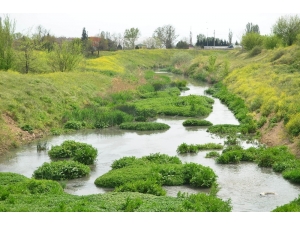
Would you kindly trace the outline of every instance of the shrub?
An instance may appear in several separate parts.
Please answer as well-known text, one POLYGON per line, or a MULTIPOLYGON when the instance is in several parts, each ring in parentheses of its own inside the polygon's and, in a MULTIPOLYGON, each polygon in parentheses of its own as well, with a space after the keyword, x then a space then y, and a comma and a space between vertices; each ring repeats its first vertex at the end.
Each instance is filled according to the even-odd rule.
POLYGON ((183 122, 183 126, 209 126, 214 125, 211 122, 204 120, 188 119, 190 120, 187 120, 183 122))
POLYGON ((90 165, 94 163, 97 157, 98 152, 97 149, 85 143, 76 142, 71 140, 68 140, 63 142, 60 146, 53 146, 49 152, 48 150, 48 155, 49 155, 51 159, 71 158, 75 161, 88 165, 90 165))
POLYGON ((235 134, 239 132, 240 132, 240 126, 238 125, 225 124, 221 124, 219 125, 214 125, 209 127, 208 130, 210 133, 219 134, 217 135, 222 135, 235 134))
POLYGON ((199 187, 211 187, 211 186, 216 180, 217 176, 211 168, 203 166, 199 164, 191 163, 185 163, 183 166, 183 170, 185 182, 187 184, 191 184, 192 186, 199 187))
POLYGON ((20 128, 24 131, 28 131, 30 133, 34 132, 33 131, 33 127, 27 124, 23 126, 20 128))
POLYGON ((234 151, 229 151, 224 153, 220 156, 217 159, 216 157, 216 162, 220 164, 234 164, 239 163, 242 159, 243 155, 242 151, 238 150, 236 151, 232 150, 234 151))
POLYGON ((121 129, 134 130, 146 131, 153 130, 165 130, 170 128, 170 126, 166 124, 162 123, 150 122, 126 122, 128 123, 124 123, 120 124, 119 128, 121 129))
POLYGON ((71 129, 78 130, 82 128, 82 122, 78 121, 69 121, 65 123, 64 128, 67 129, 71 129))
POLYGON ((257 55, 261 53, 262 51, 262 47, 260 46, 256 46, 249 52, 249 56, 252 57, 257 55))
POLYGON ((286 127, 289 133, 290 134, 294 136, 298 136, 300 133, 300 113, 298 113, 292 117, 286 125, 286 127))
POLYGON ((242 38, 241 45, 247 50, 252 50, 253 48, 257 46, 261 46, 263 43, 263 39, 261 35, 257 33, 253 32, 251 32, 242 36, 242 38))
POLYGON ((147 160, 152 163, 161 164, 182 164, 181 160, 176 156, 170 156, 165 154, 155 153, 153 154, 148 155, 150 156, 145 156, 140 159, 145 160, 147 160))
POLYGON ((58 162, 54 162, 48 163, 46 162, 36 170, 34 171, 33 176, 34 178, 38 179, 59 180, 57 181, 62 180, 73 179, 83 177, 89 174, 91 169, 87 166, 78 162, 72 161, 56 161, 58 162))

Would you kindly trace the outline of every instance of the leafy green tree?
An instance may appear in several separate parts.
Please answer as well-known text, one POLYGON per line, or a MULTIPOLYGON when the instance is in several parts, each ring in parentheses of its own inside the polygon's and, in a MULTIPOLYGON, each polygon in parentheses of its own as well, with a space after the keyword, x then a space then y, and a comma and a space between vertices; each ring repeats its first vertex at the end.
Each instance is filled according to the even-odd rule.
POLYGON ((292 45, 296 40, 297 35, 300 34, 300 18, 296 15, 297 16, 293 16, 287 15, 288 16, 283 16, 279 18, 275 24, 272 29, 274 34, 281 38, 284 44, 288 46, 292 45))
POLYGON ((174 44, 175 41, 178 36, 175 31, 175 28, 171 25, 166 25, 162 27, 159 27, 155 30, 153 34, 153 38, 157 39, 160 41, 161 45, 160 47, 164 47, 168 49, 173 48, 174 44))
POLYGON ((0 70, 7 70, 11 68, 13 64, 13 56, 14 58, 13 49, 14 34, 15 28, 15 21, 10 20, 10 19, 7 15, 2 22, 2 20, 0 16, 0 70))
POLYGON ((247 50, 251 50, 256 46, 261 46, 263 43, 263 38, 259 33, 253 32, 249 32, 251 33, 247 33, 244 35, 242 37, 241 45, 247 50))
POLYGON ((128 48, 133 49, 135 48, 135 43, 140 36, 141 34, 138 28, 129 28, 131 29, 126 29, 124 33, 124 38, 125 44, 128 48))
POLYGON ((36 44, 33 39, 28 36, 25 36, 24 34, 24 36, 19 39, 18 38, 16 49, 22 54, 19 54, 20 68, 19 68, 21 72, 27 74, 34 66, 34 62, 36 58, 34 51, 36 47, 36 44))
POLYGON ((51 67, 54 72, 57 71, 65 72, 66 71, 70 71, 76 68, 81 61, 82 59, 82 44, 80 40, 74 39, 76 40, 70 41, 64 41, 61 43, 55 43, 54 46, 54 50, 49 53, 48 63, 51 67))
POLYGON ((188 49, 189 48, 189 44, 185 41, 181 41, 183 40, 179 41, 176 45, 176 48, 179 49, 188 49))

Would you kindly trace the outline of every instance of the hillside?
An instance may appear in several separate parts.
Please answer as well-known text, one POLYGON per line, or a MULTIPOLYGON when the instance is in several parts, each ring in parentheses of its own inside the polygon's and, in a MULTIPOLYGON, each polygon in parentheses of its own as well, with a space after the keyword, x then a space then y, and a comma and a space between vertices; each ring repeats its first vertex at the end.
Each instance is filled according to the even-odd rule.
POLYGON ((91 106, 103 107, 105 101, 113 101, 112 97, 114 93, 125 93, 136 90, 138 86, 144 85, 148 82, 145 76, 145 69, 153 69, 157 67, 170 66, 180 71, 185 71, 188 75, 197 79, 196 72, 208 67, 205 77, 208 81, 220 81, 227 86, 228 90, 245 100, 245 102, 251 113, 260 125, 261 141, 270 146, 285 144, 289 146, 296 155, 300 156, 300 144, 299 140, 300 126, 300 104, 298 104, 300 84, 299 72, 300 66, 300 53, 298 45, 285 48, 281 48, 273 50, 265 50, 252 56, 243 50, 220 51, 172 50, 135 50, 111 52, 103 52, 99 58, 86 59, 75 72, 35 74, 29 74, 25 75, 10 71, 6 72, 1 71, 0 92, 1 101, 0 106, 0 154, 23 143, 45 135, 63 132, 62 128, 67 119, 66 116, 75 110, 91 106), (179 52, 188 53, 193 60, 179 65, 172 62, 172 57, 179 52), (210 60, 213 55, 217 57, 212 69, 209 68, 210 60))

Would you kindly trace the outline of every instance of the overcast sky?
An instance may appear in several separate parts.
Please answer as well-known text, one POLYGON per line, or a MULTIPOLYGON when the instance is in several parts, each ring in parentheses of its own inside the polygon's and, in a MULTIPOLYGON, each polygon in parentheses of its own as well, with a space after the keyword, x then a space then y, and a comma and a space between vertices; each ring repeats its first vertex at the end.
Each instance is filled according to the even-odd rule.
POLYGON ((7 15, 16 22, 16 32, 27 33, 30 28, 33 32, 38 24, 50 31, 50 33, 56 36, 75 37, 81 37, 83 27, 85 27, 89 36, 94 36, 103 31, 113 33, 124 33, 125 29, 128 29, 132 27, 139 28, 141 35, 140 41, 147 37, 151 36, 156 28, 169 24, 175 27, 176 32, 179 36, 177 40, 178 41, 184 38, 189 38, 190 30, 193 35, 193 43, 196 43, 196 35, 201 33, 207 36, 214 36, 214 31, 216 37, 227 40, 229 29, 233 31, 233 41, 240 41, 243 33, 248 22, 259 25, 261 34, 270 34, 272 27, 280 16, 291 15, 297 14, 296 10, 298 6, 297 1, 287 0, 274 0, 270 1, 256 0, 243 1, 229 0, 213 0, 209 1, 193 0, 174 1, 154 0, 145 1, 143 0, 77 0, 68 1, 60 0, 40 1, 28 0, 24 1, 20 0, 11 0, 0 7, 0 17, 7 15))

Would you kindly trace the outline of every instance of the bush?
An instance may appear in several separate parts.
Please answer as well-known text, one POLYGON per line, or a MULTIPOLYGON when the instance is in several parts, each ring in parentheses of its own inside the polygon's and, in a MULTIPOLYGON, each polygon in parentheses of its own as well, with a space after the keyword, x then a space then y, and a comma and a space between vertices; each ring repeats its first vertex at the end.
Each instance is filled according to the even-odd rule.
POLYGON ((262 47, 260 46, 256 46, 249 52, 249 56, 252 57, 257 55, 261 53, 262 51, 262 47))
POLYGON ((30 133, 34 132, 33 131, 33 130, 32 126, 31 126, 27 124, 23 126, 20 128, 24 131, 28 131, 30 133))
POLYGON ((165 130, 170 128, 170 126, 166 124, 162 123, 150 122, 126 122, 128 123, 124 123, 120 124, 119 128, 121 129, 132 130, 146 131, 153 130, 165 130))
POLYGON ((195 187, 211 187, 212 185, 216 180, 217 176, 211 168, 203 166, 199 164, 191 163, 185 163, 183 166, 183 170, 185 182, 187 184, 189 184, 195 187))
POLYGON ((111 166, 112 169, 118 169, 128 166, 133 165, 135 162, 136 164, 137 158, 133 156, 131 157, 124 157, 120 159, 116 160, 114 160, 111 166))
POLYGON ((213 124, 211 122, 204 120, 188 119, 190 120, 187 120, 183 122, 183 126, 212 126, 213 124))
POLYGON ((68 121, 64 126, 65 129, 71 129, 78 130, 82 128, 82 122, 78 121, 68 121))
POLYGON ((286 127, 288 131, 288 133, 294 136, 298 136, 300 133, 300 113, 298 113, 292 117, 286 125, 286 127))
POLYGON ((34 171, 33 176, 34 178, 38 179, 59 180, 57 181, 62 180, 73 179, 83 177, 89 174, 91 169, 87 166, 78 162, 72 161, 56 161, 58 162, 45 163, 40 167, 36 170, 34 171))
POLYGON ((253 48, 257 46, 261 46, 263 43, 263 39, 261 35, 257 33, 253 32, 251 32, 242 36, 242 38, 241 45, 247 50, 252 50, 253 48))
POLYGON ((51 159, 71 158, 75 161, 88 165, 90 165, 94 163, 97 157, 98 152, 97 149, 85 143, 76 142, 71 140, 68 140, 63 142, 60 146, 53 146, 49 152, 48 150, 48 155, 49 155, 51 159))
POLYGON ((224 153, 220 156, 217 159, 216 157, 216 162, 220 164, 234 164, 238 163, 242 160, 243 156, 243 152, 239 150, 235 151, 233 150, 234 151, 229 151, 224 153))

